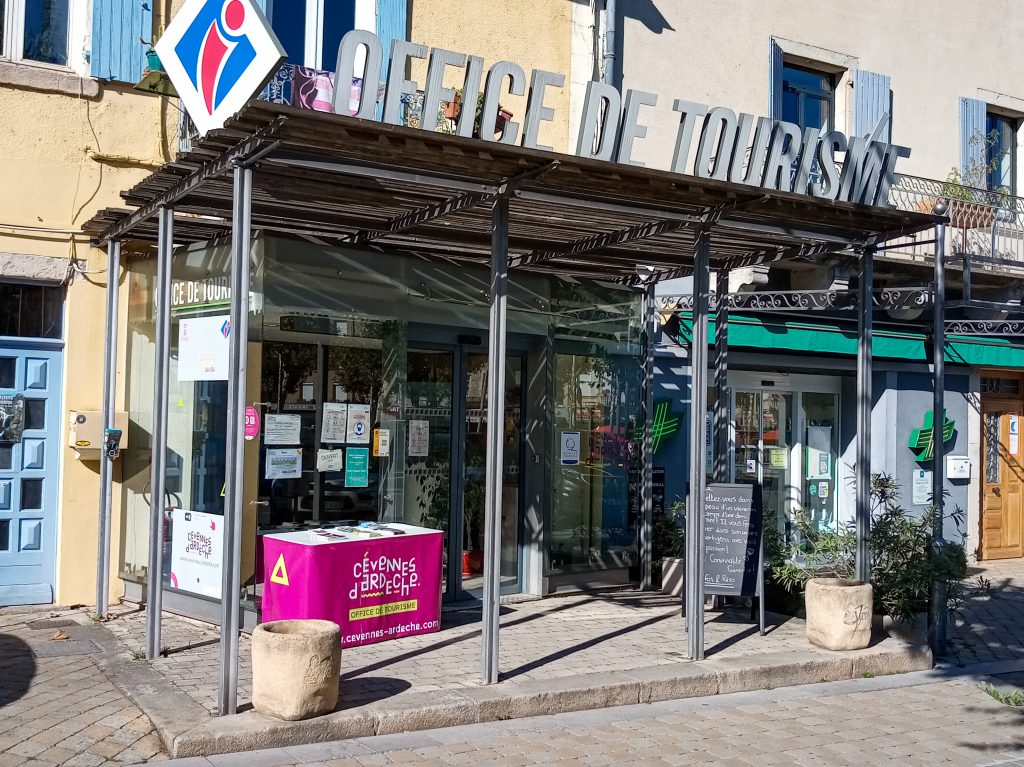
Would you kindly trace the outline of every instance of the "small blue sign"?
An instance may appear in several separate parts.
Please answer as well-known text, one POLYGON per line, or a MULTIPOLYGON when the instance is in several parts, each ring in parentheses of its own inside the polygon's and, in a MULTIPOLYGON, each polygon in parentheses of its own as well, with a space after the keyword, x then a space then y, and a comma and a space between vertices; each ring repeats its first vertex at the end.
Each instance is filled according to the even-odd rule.
POLYGON ((347 448, 345 462, 345 486, 351 488, 366 488, 369 483, 369 448, 347 448))

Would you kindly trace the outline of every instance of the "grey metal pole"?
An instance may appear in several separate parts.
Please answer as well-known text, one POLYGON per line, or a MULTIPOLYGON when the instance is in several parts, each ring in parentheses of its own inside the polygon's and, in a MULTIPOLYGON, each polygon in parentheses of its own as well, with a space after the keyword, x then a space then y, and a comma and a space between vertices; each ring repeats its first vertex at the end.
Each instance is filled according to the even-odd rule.
POLYGON ((643 431, 642 458, 640 538, 640 557, 641 567, 640 590, 645 591, 652 589, 653 545, 653 462, 654 365, 655 345, 657 336, 656 283, 652 281, 646 285, 644 304, 644 361, 642 386, 644 399, 645 427, 643 431))
POLYGON ((160 655, 161 645, 162 587, 166 466, 168 402, 169 393, 168 372, 169 365, 171 288, 174 214, 173 208, 161 207, 158 213, 158 235, 155 310, 155 350, 153 422, 151 440, 151 495, 149 556, 147 576, 147 658, 152 659, 160 655))
POLYGON ((606 84, 615 86, 618 74, 617 67, 616 39, 617 35, 617 0, 605 0, 605 36, 603 54, 603 72, 602 81, 606 84))
POLYGON ((729 482, 729 414, 728 365, 728 320, 729 312, 728 299, 729 273, 723 269, 717 272, 716 293, 718 303, 716 313, 716 331, 714 353, 716 400, 714 423, 714 456, 713 469, 716 482, 729 482))
POLYGON ((248 329, 250 282, 251 205, 252 171, 248 167, 235 166, 234 174, 232 228, 230 336, 226 449, 226 471, 221 605, 222 609, 220 642, 218 708, 220 715, 235 714, 237 707, 238 646, 240 626, 240 577, 242 518, 242 507, 244 496, 244 419, 246 395, 248 329))
MULTIPOLYGON (((111 240, 107 246, 107 271, 104 364, 104 390, 102 410, 102 421, 104 430, 114 428, 116 401, 117 377, 116 355, 121 240, 111 240)), ((97 563, 95 609, 97 617, 105 617, 109 607, 110 533, 112 502, 113 457, 108 457, 104 442, 100 457, 100 502, 98 524, 97 563)))
MULTIPOLYGON (((933 373, 934 377, 933 402, 933 440, 934 444, 932 490, 933 503, 937 510, 933 539, 934 554, 938 554, 945 543, 943 526, 944 520, 944 395, 945 383, 944 358, 945 336, 945 253, 946 225, 941 222, 936 228, 936 246, 934 270, 933 342, 933 373)), ((947 589, 945 583, 935 583, 933 586, 929 644, 936 655, 944 654, 948 628, 947 589)))
POLYGON ((935 538, 941 540, 943 536, 942 526, 944 474, 943 452, 944 404, 944 357, 945 335, 945 273, 944 269, 945 249, 945 224, 939 224, 937 228, 934 273, 933 340, 934 338, 933 361, 934 387, 933 392, 933 430, 934 448, 932 485, 933 503, 939 511, 939 518, 935 538))
POLYGON ((703 536, 706 444, 705 419, 707 396, 708 314, 710 271, 710 228, 700 228, 695 241, 695 263, 693 287, 693 324, 690 354, 691 387, 690 410, 690 462, 689 501, 686 513, 686 616, 688 631, 688 657, 694 660, 704 660, 704 540, 703 536))
POLYGON ((872 381, 873 363, 872 353, 873 313, 873 265, 874 247, 866 247, 862 253, 859 292, 859 315, 857 369, 857 397, 856 478, 856 552, 855 561, 856 579, 866 582, 870 580, 870 557, 868 545, 871 513, 870 485, 871 479, 871 417, 873 393, 872 381))
POLYGON ((492 214, 492 253, 488 358, 487 446, 486 454, 483 609, 482 681, 485 685, 498 682, 499 668, 500 573, 501 555, 501 518, 503 471, 503 446, 506 337, 506 317, 509 263, 508 248, 509 206, 507 196, 501 195, 495 201, 492 214))

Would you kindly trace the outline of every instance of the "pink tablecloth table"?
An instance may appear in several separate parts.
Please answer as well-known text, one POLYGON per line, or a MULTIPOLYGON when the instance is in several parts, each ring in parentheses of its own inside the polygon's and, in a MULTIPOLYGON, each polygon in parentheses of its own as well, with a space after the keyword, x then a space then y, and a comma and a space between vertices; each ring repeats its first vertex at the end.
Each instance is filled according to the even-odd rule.
POLYGON ((373 538, 363 535, 333 539, 306 531, 265 535, 262 542, 265 574, 262 608, 262 621, 294 619, 326 619, 338 623, 342 630, 342 644, 346 647, 373 643, 410 635, 434 632, 440 629, 443 535, 440 531, 389 522, 388 527, 401 530, 404 534, 373 538))

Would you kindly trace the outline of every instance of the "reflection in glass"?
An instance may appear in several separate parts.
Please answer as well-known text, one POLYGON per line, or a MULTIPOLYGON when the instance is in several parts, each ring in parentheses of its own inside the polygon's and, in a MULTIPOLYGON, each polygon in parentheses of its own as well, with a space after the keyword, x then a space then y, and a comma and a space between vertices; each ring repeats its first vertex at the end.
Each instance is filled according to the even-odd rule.
POLYGON ((68 62, 69 0, 25 0, 24 35, 23 58, 40 62, 66 66, 68 62))
POLYGON ((835 528, 837 524, 836 503, 838 489, 837 483, 838 433, 837 423, 838 409, 838 395, 808 392, 802 394, 803 421, 804 425, 804 483, 803 494, 805 510, 809 513, 811 521, 818 529, 835 528))

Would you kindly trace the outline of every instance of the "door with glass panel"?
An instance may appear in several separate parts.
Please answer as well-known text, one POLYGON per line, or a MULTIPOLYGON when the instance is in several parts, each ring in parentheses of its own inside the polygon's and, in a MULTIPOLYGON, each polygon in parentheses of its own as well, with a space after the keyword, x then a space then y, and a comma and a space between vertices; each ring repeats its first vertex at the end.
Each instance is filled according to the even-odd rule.
MULTIPOLYGON (((409 350, 405 404, 406 456, 403 518, 404 522, 445 530, 445 591, 449 598, 479 595, 482 585, 487 443, 487 353, 456 346, 447 348, 409 350)), ((511 353, 506 360, 505 403, 501 441, 504 458, 501 519, 501 583, 504 590, 517 590, 520 579, 519 527, 521 495, 520 477, 523 376, 523 357, 511 353)))
POLYGON ((775 520, 787 541, 799 536, 803 525, 816 529, 834 529, 837 523, 838 394, 832 393, 760 390, 736 390, 733 413, 733 477, 736 482, 761 483, 765 520, 775 520))

